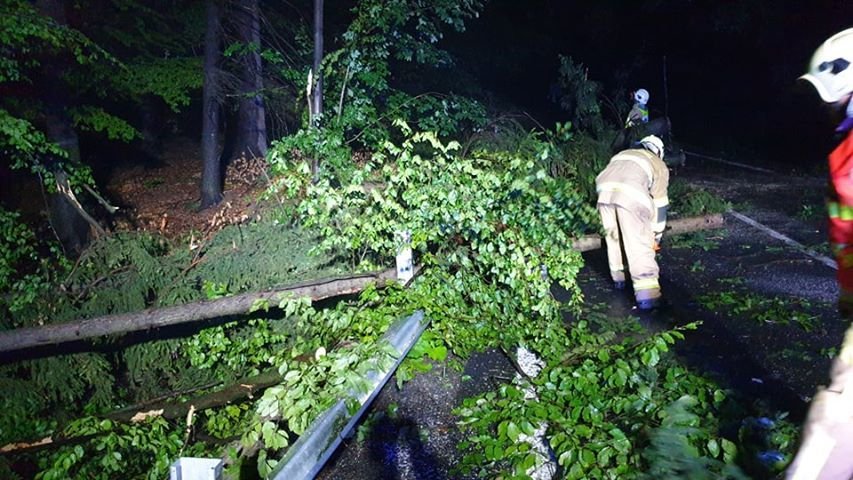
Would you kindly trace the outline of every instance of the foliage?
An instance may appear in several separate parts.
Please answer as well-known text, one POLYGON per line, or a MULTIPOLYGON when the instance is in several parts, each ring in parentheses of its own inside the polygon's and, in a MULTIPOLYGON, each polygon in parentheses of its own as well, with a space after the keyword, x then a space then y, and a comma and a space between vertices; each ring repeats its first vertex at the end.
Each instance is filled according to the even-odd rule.
POLYGON ((737 448, 733 442, 727 439, 709 439, 705 445, 710 456, 701 454, 694 444, 699 431, 697 427, 703 420, 690 410, 698 404, 697 400, 689 396, 682 396, 661 411, 662 424, 649 435, 651 446, 645 454, 652 466, 644 476, 650 479, 679 479, 683 478, 698 479, 716 479, 721 478, 746 479, 747 477, 735 467, 730 465, 737 453, 737 448), (718 459, 721 454, 724 462, 718 459))
POLYGON ((404 383, 410 380, 419 374, 432 370, 434 363, 442 363, 447 359, 448 351, 446 346, 444 340, 435 335, 432 331, 425 331, 421 336, 416 344, 412 348, 407 356, 407 361, 402 364, 395 373, 398 388, 402 388, 404 383))
POLYGON ((668 195, 671 202, 671 209, 673 216, 680 217, 689 217, 726 212, 732 208, 731 204, 718 196, 698 187, 693 186, 685 181, 678 179, 673 179, 670 184, 668 191, 668 195))
POLYGON ((518 439, 523 434, 530 437, 535 425, 549 425, 545 434, 566 478, 630 478, 649 468, 642 453, 651 445, 647 428, 665 419, 664 408, 684 395, 691 395, 701 406, 703 416, 695 422, 696 431, 680 440, 703 457, 723 459, 723 452, 708 446, 712 442, 722 442, 715 413, 726 396, 711 383, 687 371, 665 355, 671 344, 682 336, 676 330, 663 332, 638 342, 628 339, 616 343, 611 337, 596 334, 582 321, 572 326, 568 350, 553 349, 553 358, 543 355, 546 366, 532 381, 536 396, 524 395, 528 381, 502 387, 497 391, 466 401, 458 411, 463 427, 470 431, 469 440, 459 446, 466 453, 462 466, 463 473, 477 472, 481 475, 525 478, 529 468, 541 465, 546 459, 518 439))
POLYGON ((749 292, 734 290, 730 290, 701 295, 698 300, 704 307, 716 312, 725 313, 737 317, 745 317, 762 324, 794 324, 808 332, 814 330, 817 325, 818 316, 809 312, 811 305, 807 300, 775 297, 767 297, 749 292))
MULTIPOLYGON (((69 56, 77 66, 89 66, 96 62, 112 63, 115 59, 80 32, 63 25, 39 13, 31 2, 12 0, 0 5, 0 48, 4 53, 0 66, 0 84, 31 84, 43 65, 63 56, 69 56)), ((12 168, 28 170, 41 177, 49 189, 52 185, 53 171, 46 166, 44 157, 48 156, 69 173, 73 184, 94 183, 88 168, 75 163, 61 147, 48 141, 44 134, 33 125, 36 116, 32 108, 40 102, 31 100, 22 104, 12 96, 6 96, 0 104, 0 149, 11 161, 12 168)))
POLYGON ((582 63, 576 63, 572 58, 561 55, 560 60, 558 83, 561 90, 559 101, 560 107, 567 111, 571 120, 578 128, 595 136, 599 136, 604 131, 604 123, 599 98, 602 88, 599 82, 589 79, 588 70, 582 63))
MULTIPOLYGON (((54 143, 48 141, 44 133, 34 127, 30 121, 16 117, 0 106, 0 151, 11 160, 10 165, 12 169, 25 169, 41 177, 46 185, 51 186, 53 178, 53 171, 45 165, 42 157, 49 157, 55 159, 67 159, 67 152, 54 143)), ((64 162, 71 176, 77 178, 83 178, 84 182, 92 177, 90 171, 84 167, 73 165, 69 168, 68 162, 64 162)))
POLYGON ((484 107, 477 102, 469 98, 457 95, 424 94, 413 97, 398 91, 389 96, 388 103, 388 109, 396 118, 403 119, 411 123, 416 130, 434 132, 442 138, 450 138, 462 132, 472 131, 486 122, 486 113, 484 107))
POLYGON ((450 58, 435 46, 443 36, 442 29, 446 27, 462 32, 465 19, 478 15, 483 3, 478 0, 442 0, 426 3, 409 0, 365 0, 356 3, 352 11, 353 20, 342 35, 343 44, 340 49, 330 52, 324 60, 324 74, 328 103, 332 107, 324 124, 333 125, 350 136, 353 132, 365 146, 379 146, 389 139, 389 123, 399 118, 416 122, 423 118, 424 127, 436 127, 443 134, 458 134, 465 123, 477 123, 483 120, 482 107, 470 100, 452 95, 420 95, 413 97, 393 87, 390 82, 391 61, 412 62, 425 65, 447 64, 450 58))
POLYGON ((76 127, 83 131, 92 131, 105 133, 110 140, 120 140, 128 142, 136 138, 140 137, 140 133, 127 122, 98 108, 87 106, 71 112, 72 120, 76 127))
POLYGON ((201 60, 197 57, 171 57, 167 58, 141 59, 126 63, 126 68, 120 70, 118 75, 110 77, 116 88, 123 92, 127 92, 134 98, 140 98, 144 95, 153 95, 160 98, 173 112, 177 112, 190 104, 192 93, 197 91, 202 87, 203 81, 201 60))
MULTIPOLYGON (((52 278, 51 274, 61 272, 63 265, 53 267, 40 257, 37 248, 38 244, 34 232, 21 222, 19 214, 0 208, 0 296, 3 300, 0 306, 4 319, 9 315, 23 311, 49 290, 52 278)), ((13 325, 4 320, 1 327, 9 328, 13 325)))
POLYGON ((66 4, 60 1, 55 12, 32 2, 9 0, 0 5, 0 49, 4 53, 0 65, 0 84, 13 93, 0 99, 0 151, 8 158, 13 169, 25 170, 37 175, 49 190, 54 188, 53 175, 55 169, 61 169, 68 173, 71 186, 78 192, 82 184, 95 185, 88 165, 81 164, 78 152, 55 143, 43 133, 50 123, 64 123, 68 114, 69 128, 103 134, 110 140, 128 142, 141 136, 131 119, 122 118, 115 113, 129 101, 133 107, 145 94, 160 97, 175 111, 189 103, 189 91, 201 86, 200 60, 190 58, 192 43, 186 40, 196 30, 186 27, 191 9, 184 8, 185 15, 174 15, 169 22, 162 13, 133 1, 117 0, 113 2, 77 2, 73 7, 82 18, 73 17, 76 28, 64 23, 66 4), (110 27, 118 18, 121 25, 132 25, 136 35, 110 27), (183 19, 184 25, 178 29, 175 19, 183 19), (172 58, 168 51, 171 46, 173 53, 185 53, 172 58), (102 13, 104 17, 91 21, 102 13))
POLYGON ((720 238, 725 235, 725 231, 719 232, 700 231, 689 233, 665 237, 668 246, 672 248, 692 250, 699 249, 707 252, 718 247, 720 238))
MULTIPOLYGON (((533 382, 538 394, 528 399, 524 384, 509 385, 466 402, 458 412, 471 440, 461 446, 466 454, 462 472, 488 476, 523 476, 526 470, 543 462, 527 445, 515 443, 523 435, 530 435, 541 422, 550 425, 547 436, 569 478, 606 478, 635 475, 647 466, 642 453, 651 443, 645 426, 665 414, 662 409, 686 394, 696 398, 703 416, 687 443, 718 472, 729 471, 735 444, 721 438, 714 411, 725 397, 712 383, 685 370, 664 354, 681 335, 678 331, 665 332, 639 342, 629 339, 616 343, 612 334, 592 332, 583 321, 565 331, 559 309, 549 291, 552 278, 574 293, 569 305, 578 307, 578 291, 573 279, 579 264, 571 255, 566 227, 583 231, 593 217, 576 216, 583 203, 579 194, 535 168, 537 155, 517 156, 503 152, 477 152, 473 157, 458 157, 456 144, 443 145, 433 134, 409 133, 410 137, 399 146, 389 145, 349 184, 334 188, 324 181, 309 187, 302 208, 303 222, 321 229, 325 237, 319 248, 330 252, 350 251, 353 265, 376 266, 399 249, 393 232, 410 228, 414 247, 426 269, 411 288, 387 300, 408 305, 402 311, 421 307, 431 319, 435 337, 428 337, 403 366, 403 377, 426 368, 422 356, 430 351, 443 354, 438 338, 455 354, 463 358, 475 350, 526 344, 543 359, 547 367, 533 382), (381 186, 368 191, 361 184, 365 176, 380 174, 381 186), (560 245, 553 250, 542 245, 560 245)), ((252 440, 261 441, 264 425, 258 420, 252 440)), ((541 141, 539 155, 549 156, 548 143, 541 141)), ((267 428, 285 437, 277 423, 267 428)))
MULTIPOLYGON (((87 250, 75 265, 39 263, 33 234, 17 221, 18 215, 6 212, 0 217, 3 287, 4 328, 40 325, 100 316, 105 314, 138 311, 153 305, 165 306, 204 298, 201 278, 228 288, 224 292, 242 292, 340 273, 340 269, 321 258, 308 256, 308 250, 314 243, 313 236, 271 221, 229 228, 194 250, 173 246, 160 237, 144 234, 126 234, 105 238, 87 250), (199 265, 192 262, 202 255, 207 259, 199 265)), ((4 396, 2 408, 12 414, 0 418, 0 436, 6 442, 46 435, 57 426, 55 419, 74 414, 75 402, 97 412, 123 402, 141 401, 169 393, 233 379, 255 370, 269 368, 269 351, 297 342, 297 338, 285 335, 290 327, 287 323, 271 323, 261 317, 244 322, 212 327, 186 339, 167 339, 135 344, 111 354, 86 353, 13 363, 0 368, 0 384, 20 394, 4 396), (80 372, 69 379, 67 371, 80 372)))
POLYGON ((30 82, 28 71, 40 64, 38 57, 32 54, 36 52, 51 52, 68 51, 78 63, 88 63, 105 56, 105 52, 78 31, 58 24, 51 19, 39 13, 31 2, 23 0, 6 0, 0 6, 0 44, 4 50, 4 55, 0 65, 0 83, 11 82, 30 82))
POLYGON ((119 475, 124 477, 143 478, 151 480, 163 478, 168 473, 171 462, 182 453, 186 456, 202 456, 205 448, 198 443, 185 449, 181 425, 171 424, 159 416, 139 424, 125 424, 92 417, 84 417, 70 423, 65 432, 70 436, 94 436, 91 440, 76 445, 63 447, 39 460, 40 472, 34 477, 38 480, 56 480, 70 478, 111 479, 119 475))
MULTIPOLYGON (((497 280, 514 288, 544 290, 543 267, 555 279, 572 278, 577 270, 577 259, 564 254, 571 249, 571 234, 581 232, 594 222, 594 213, 568 183, 557 182, 543 171, 536 171, 534 161, 503 154, 483 152, 482 158, 457 158, 454 153, 460 146, 454 142, 444 146, 432 133, 415 133, 399 147, 387 143, 385 153, 379 154, 351 184, 334 189, 327 180, 310 187, 302 209, 305 225, 318 227, 325 238, 318 249, 333 252, 343 249, 354 253, 349 259, 359 268, 369 268, 381 260, 394 257, 398 246, 394 240, 394 232, 408 230, 413 231, 413 248, 424 249, 433 244, 442 248, 451 248, 446 253, 449 262, 464 262, 470 248, 476 262, 494 262, 492 274, 497 280), (383 187, 367 191, 362 184, 364 176, 388 159, 395 160, 379 170, 383 187), (524 264, 523 273, 512 273, 518 263, 524 264), (454 249, 455 244, 465 249, 454 249)), ((532 298, 542 298, 544 294, 538 293, 532 298)), ((408 126, 400 122, 401 128, 407 130, 408 126)))
POLYGON ((273 190, 279 192, 283 190, 294 195, 303 194, 303 184, 294 184, 295 181, 306 181, 311 178, 308 168, 314 158, 320 158, 323 166, 323 174, 333 178, 347 179, 355 167, 351 157, 352 151, 345 141, 342 131, 332 128, 308 128, 301 129, 294 134, 272 142, 267 157, 271 167, 271 173, 278 178, 273 190), (298 169, 304 169, 304 173, 300 173, 298 169))
POLYGON ((583 193, 587 203, 594 204, 597 197, 595 189, 595 178, 606 165, 611 157, 609 145, 586 134, 575 131, 571 122, 556 123, 553 130, 527 130, 515 119, 504 119, 496 122, 474 135, 466 147, 468 151, 508 152, 517 155, 535 158, 538 166, 555 178, 572 183, 583 193))

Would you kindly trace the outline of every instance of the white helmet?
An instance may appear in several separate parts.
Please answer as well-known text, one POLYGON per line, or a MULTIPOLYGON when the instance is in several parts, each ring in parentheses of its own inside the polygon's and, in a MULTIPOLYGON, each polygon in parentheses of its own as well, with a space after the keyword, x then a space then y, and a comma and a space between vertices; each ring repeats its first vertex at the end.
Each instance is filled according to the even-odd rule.
POLYGON ((645 149, 650 151, 662 159, 663 159, 664 155, 664 145, 662 140, 658 137, 654 135, 648 135, 640 140, 640 145, 645 149))
POLYGON ((649 100, 650 96, 649 92, 645 89, 641 88, 634 92, 633 97, 635 101, 643 105, 647 104, 649 100))
POLYGON ((844 95, 853 91, 853 52, 853 27, 836 34, 829 38, 816 50, 810 62, 808 72, 799 78, 809 81, 817 90, 822 100, 828 103, 838 102, 844 95))

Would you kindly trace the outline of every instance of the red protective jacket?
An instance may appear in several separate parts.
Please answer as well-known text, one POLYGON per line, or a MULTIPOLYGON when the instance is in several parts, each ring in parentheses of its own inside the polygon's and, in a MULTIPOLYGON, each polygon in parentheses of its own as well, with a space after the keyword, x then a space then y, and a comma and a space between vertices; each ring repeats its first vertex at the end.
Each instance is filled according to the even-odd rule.
POLYGON ((835 256, 838 266, 838 279, 841 292, 840 301, 853 304, 853 130, 847 132, 845 138, 829 156, 830 189, 828 201, 830 245, 835 256))

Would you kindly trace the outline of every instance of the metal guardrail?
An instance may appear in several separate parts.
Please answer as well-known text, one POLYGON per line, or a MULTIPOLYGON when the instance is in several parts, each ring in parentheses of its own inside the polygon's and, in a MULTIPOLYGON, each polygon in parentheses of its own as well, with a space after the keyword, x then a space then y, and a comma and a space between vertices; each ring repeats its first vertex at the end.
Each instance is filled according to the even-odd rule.
POLYGON ((387 370, 368 372, 367 379, 372 388, 366 393, 351 392, 348 397, 340 399, 317 419, 310 426, 287 451, 269 478, 276 480, 291 480, 312 479, 317 475, 331 455, 349 433, 376 396, 393 374, 422 334, 429 322, 421 310, 394 323, 381 338, 386 341, 399 353, 397 360, 387 370), (350 414, 346 405, 348 401, 358 402, 359 408, 354 414, 350 414))

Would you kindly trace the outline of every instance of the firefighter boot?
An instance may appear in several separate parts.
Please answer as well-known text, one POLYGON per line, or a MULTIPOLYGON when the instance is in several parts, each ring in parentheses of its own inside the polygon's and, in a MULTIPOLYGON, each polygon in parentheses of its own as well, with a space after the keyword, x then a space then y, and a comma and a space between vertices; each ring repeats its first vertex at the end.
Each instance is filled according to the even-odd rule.
POLYGON ((661 305, 661 297, 651 298, 641 299, 637 300, 637 306, 640 311, 650 311, 659 308, 661 305))

